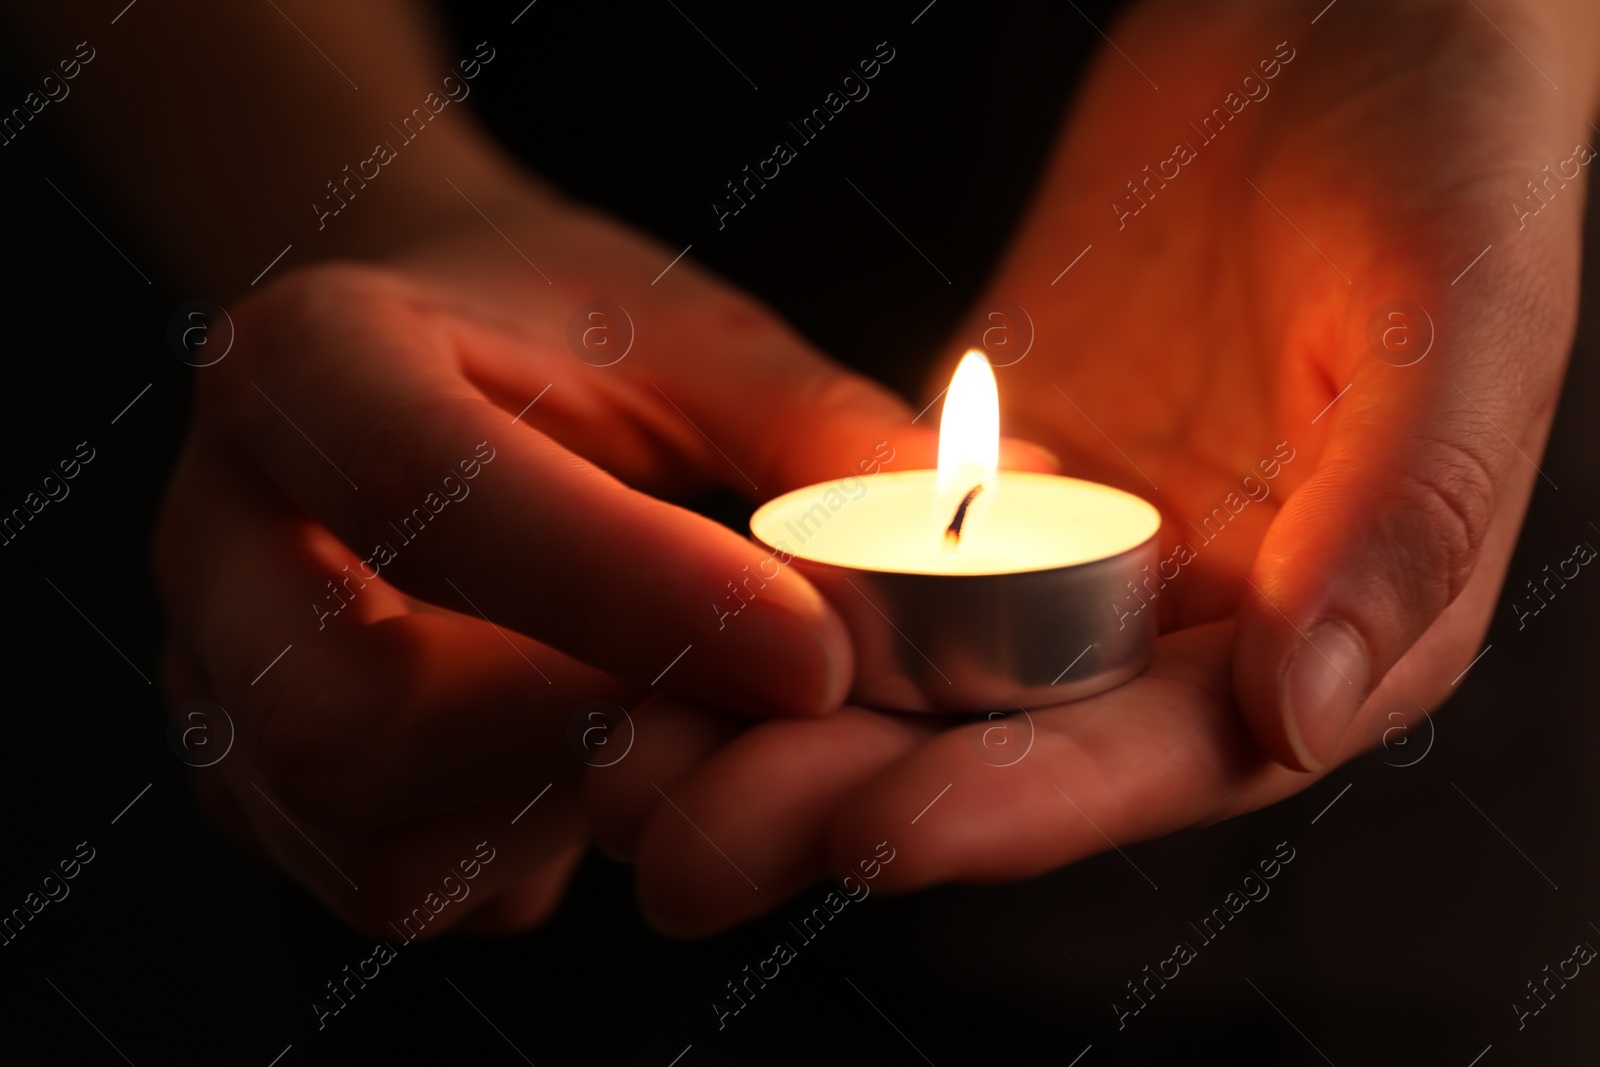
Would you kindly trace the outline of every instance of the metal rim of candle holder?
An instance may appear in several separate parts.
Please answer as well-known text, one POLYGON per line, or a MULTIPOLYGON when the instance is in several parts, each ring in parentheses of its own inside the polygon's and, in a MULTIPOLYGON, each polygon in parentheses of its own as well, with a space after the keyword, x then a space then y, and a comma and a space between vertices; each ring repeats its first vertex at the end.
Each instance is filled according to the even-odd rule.
MULTIPOLYGON (((1030 710, 1079 700, 1111 690, 1145 671, 1157 636, 1156 612, 1149 603, 1159 591, 1159 538, 1154 534, 1138 546, 1110 557, 1056 568, 1003 574, 947 575, 868 571, 792 556, 789 564, 816 586, 843 619, 852 637, 856 660, 851 702, 881 710, 950 713, 1030 710)), ((755 541, 777 550, 753 533, 755 541)))

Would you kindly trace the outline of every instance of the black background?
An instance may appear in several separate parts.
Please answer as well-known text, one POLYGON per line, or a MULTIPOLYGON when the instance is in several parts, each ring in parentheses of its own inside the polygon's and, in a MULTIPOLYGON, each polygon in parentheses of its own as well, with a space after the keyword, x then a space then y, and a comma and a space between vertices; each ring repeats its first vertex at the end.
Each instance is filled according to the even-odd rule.
MULTIPOLYGON (((412 945, 321 1032, 309 1005, 327 981, 371 951, 282 876, 211 829, 190 799, 186 769, 167 748, 157 670, 161 617, 148 574, 148 533, 187 415, 191 373, 165 345, 167 319, 184 300, 221 298, 168 285, 159 259, 100 196, 116 175, 87 172, 49 112, 0 154, 6 311, 0 509, 10 509, 84 439, 98 456, 0 555, 5 622, 2 912, 16 906, 82 840, 98 850, 64 901, 50 905, 0 952, 4 1062, 267 1064, 292 1044, 280 1064, 402 1062, 663 1064, 738 1063, 1072 1063, 1162 1062, 1460 1064, 1549 1063, 1593 1060, 1600 981, 1586 971, 1519 1034, 1510 1002, 1580 939, 1600 943, 1594 778, 1596 588, 1581 580, 1520 633, 1505 595, 1484 657, 1440 716, 1431 751, 1412 767, 1366 756, 1283 805, 1209 829, 1104 855, 1024 885, 940 890, 850 907, 723 1031, 709 1006, 744 965, 758 961, 822 892, 723 936, 688 944, 659 939, 640 922, 627 869, 591 855, 553 922, 521 938, 412 945), (1110 1003, 1283 840, 1295 862, 1121 1033, 1110 1003), (106 235, 101 237, 47 182, 55 182, 106 235)), ((511 27, 521 0, 456 13, 458 42, 491 41, 501 57, 476 85, 473 103, 533 165, 575 193, 610 207, 762 295, 823 347, 907 391, 986 274, 1022 204, 1084 56, 1100 40, 1076 10, 940 1, 911 25, 924 0, 873 8, 837 3, 764 10, 696 2, 694 22, 761 87, 757 91, 666 2, 620 14, 566 0, 542 0, 511 27), (884 39, 898 50, 892 66, 745 211, 718 232, 709 201, 884 39), (948 286, 848 185, 869 194, 952 280, 948 286)), ((1591 278, 1567 389, 1541 480, 1510 574, 1515 585, 1599 534, 1592 420, 1600 288, 1591 278)), ((5 100, 27 92, 28 67, 10 63, 5 100)))

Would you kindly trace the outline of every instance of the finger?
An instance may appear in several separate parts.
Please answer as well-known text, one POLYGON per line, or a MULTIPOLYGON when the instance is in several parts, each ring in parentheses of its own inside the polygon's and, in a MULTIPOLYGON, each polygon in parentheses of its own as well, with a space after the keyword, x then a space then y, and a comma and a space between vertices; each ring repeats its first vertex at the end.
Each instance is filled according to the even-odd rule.
POLYGON ((530 289, 512 274, 515 288, 506 288, 506 272, 483 277, 472 293, 451 297, 481 317, 517 307, 523 314, 496 343, 465 352, 467 372, 490 392, 507 398, 530 397, 550 383, 551 391, 526 413, 532 424, 619 474, 694 472, 757 498, 874 469, 897 451, 919 466, 932 465, 934 423, 912 424, 912 411, 891 391, 826 359, 772 311, 688 260, 652 281, 658 250, 599 217, 577 212, 553 220, 585 254, 573 267, 579 282, 530 289), (575 310, 567 285, 588 286, 589 302, 575 310), (623 419, 604 418, 607 409, 626 412, 623 419))
MULTIPOLYGON (((572 772, 543 735, 535 752, 517 741, 536 718, 523 700, 494 702, 466 685, 467 699, 440 700, 431 693, 433 670, 415 670, 418 646, 442 654, 446 663, 492 676, 498 664, 476 665, 472 649, 452 640, 475 628, 483 648, 486 626, 475 621, 405 613, 374 621, 374 616, 397 606, 374 589, 366 622, 307 636, 305 646, 312 655, 282 676, 283 688, 251 693, 236 670, 222 669, 231 682, 218 690, 202 658, 171 642, 164 663, 166 682, 175 701, 224 699, 239 735, 223 760, 194 772, 200 803, 226 830, 272 858, 345 920, 373 937, 433 937, 493 899, 487 926, 502 930, 533 926, 552 911, 583 847, 572 772), (353 636, 394 626, 410 619, 436 630, 405 643, 404 654, 367 665, 353 636), (376 724, 356 716, 340 718, 306 697, 325 690, 372 696, 393 721, 376 724), (467 849, 479 834, 507 844, 514 858, 478 882, 479 864, 467 849), (535 785, 555 754, 559 782, 535 785), (293 730, 272 730, 279 715, 296 718, 293 730), (384 686, 399 678, 399 697, 384 686)), ((316 581, 295 567, 315 557, 299 525, 249 489, 249 473, 195 460, 191 449, 178 485, 204 492, 213 506, 204 513, 212 522, 199 531, 167 521, 157 558, 190 545, 187 596, 169 598, 177 625, 199 623, 212 661, 232 665, 260 626, 291 633, 290 603, 278 594, 316 581), (253 611, 217 612, 215 605, 252 604, 253 611), (215 467, 209 479, 194 468, 215 467)))
MULTIPOLYGON (((407 269, 430 279, 439 299, 468 318, 504 322, 506 329, 461 352, 464 369, 480 389, 564 445, 633 485, 678 486, 687 470, 761 499, 802 485, 856 475, 891 462, 902 469, 933 466, 937 418, 914 418, 904 401, 887 389, 828 360, 775 313, 687 258, 667 275, 652 277, 656 265, 673 253, 595 213, 569 207, 542 223, 562 230, 581 256, 553 286, 529 286, 520 268, 486 262, 477 244, 429 246, 425 255, 408 259, 407 269), (573 307, 580 290, 586 303, 573 307)), ((1018 469, 1057 469, 1056 461, 1041 449, 1008 446, 1001 461, 1018 469)))
MULTIPOLYGON (((1330 760, 1369 693, 1468 585, 1492 525, 1508 498, 1519 516, 1536 473, 1573 328, 1571 281, 1551 281, 1551 290, 1528 293, 1523 278, 1577 278, 1577 246, 1568 237, 1541 238, 1531 235, 1476 266, 1468 292, 1452 291, 1442 280, 1422 297, 1438 337, 1432 352, 1415 365, 1398 367, 1373 356, 1363 336, 1350 338, 1325 359, 1331 379, 1351 383, 1328 417, 1327 438, 1313 475, 1287 500, 1264 540, 1241 605, 1235 677, 1245 718, 1262 745, 1287 766, 1313 770, 1330 760)), ((1458 652, 1463 668, 1476 651, 1465 634, 1458 652)), ((1368 295, 1404 283, 1384 281, 1362 291, 1368 295)))
POLYGON ((554 914, 577 868, 587 851, 585 842, 576 842, 535 874, 530 875, 486 901, 452 928, 457 932, 477 935, 498 936, 524 931, 543 924, 554 914))
MULTIPOLYGON (((531 812, 518 819, 520 802, 485 807, 436 819, 427 819, 379 831, 347 833, 325 827, 291 808, 244 769, 244 788, 234 790, 254 832, 273 859, 331 911, 365 935, 390 941, 429 939, 457 925, 480 906, 535 883, 559 892, 544 877, 559 878, 585 839, 577 795, 571 787, 549 792, 531 812)), ((530 908, 515 912, 523 918, 535 917, 530 908)))
MULTIPOLYGON (((917 413, 890 390, 827 359, 767 312, 720 294, 691 307, 645 308, 638 322, 609 323, 615 311, 598 312, 608 325, 591 327, 632 339, 624 365, 597 368, 572 359, 531 325, 514 334, 485 333, 462 353, 464 370, 485 393, 557 441, 636 487, 679 488, 690 473, 760 500, 805 485, 851 477, 870 477, 880 470, 929 468, 936 464, 940 396, 917 413)), ((1061 463, 1049 450, 1016 438, 1002 440, 1001 464, 1008 469, 1058 471, 1061 463)))
POLYGON ((827 359, 797 336, 770 311, 718 290, 691 301, 634 300, 620 333, 632 337, 625 360, 608 367, 586 366, 526 325, 515 333, 488 336, 463 354, 466 373, 507 405, 551 387, 526 414, 526 421, 583 455, 630 480, 664 480, 687 472, 758 499, 807 484, 875 473, 885 466, 931 466, 936 452, 937 416, 915 423, 909 405, 888 389, 827 359))
POLYGON ((932 468, 937 458, 937 422, 929 418, 913 425, 910 405, 887 389, 826 359, 784 328, 763 328, 763 319, 737 311, 711 328, 722 330, 702 361, 682 358, 682 350, 694 345, 694 334, 675 339, 677 352, 661 354, 651 386, 663 399, 663 429, 700 468, 725 471, 724 483, 753 499, 764 499, 802 486, 849 477, 870 477, 891 465, 901 469, 932 468))
MULTIPOLYGON (((1307 779, 1270 764, 1248 736, 1229 699, 1230 625, 1214 624, 1161 637, 1149 672, 1115 690, 1081 702, 1030 713, 1035 737, 1025 756, 1004 765, 983 757, 985 722, 954 728, 931 739, 848 798, 831 816, 828 855, 835 871, 847 870, 886 840, 895 850, 894 862, 885 865, 876 887, 903 891, 948 881, 990 881, 1029 878, 1092 854, 1216 819, 1299 789, 1307 779)), ((1130 880, 1143 887, 1149 874, 1129 871, 1130 880)))
MULTIPOLYGON (((870 477, 885 468, 924 469, 936 466, 939 417, 938 398, 918 413, 890 389, 825 357, 767 309, 744 298, 721 295, 697 305, 676 304, 663 318, 662 329, 640 333, 646 356, 631 372, 650 375, 650 385, 685 424, 678 424, 676 438, 701 469, 724 471, 724 483, 759 500, 802 486, 849 477, 870 477)), ((1004 465, 1018 469, 1052 470, 1060 465, 1045 449, 1007 438, 1002 458, 1004 465)))
MULTIPOLYGON (((876 382, 841 368, 787 334, 734 352, 741 363, 711 371, 684 360, 672 365, 673 393, 669 398, 662 383, 655 387, 683 419, 677 432, 678 444, 701 469, 734 468, 725 484, 754 499, 764 499, 798 487, 848 478, 870 478, 885 469, 930 469, 937 465, 939 402, 916 414, 903 400, 876 382), (736 467, 732 456, 752 457, 736 467)), ((1000 460, 1004 468, 1056 472, 1061 462, 1045 448, 1009 436, 1002 440, 1000 460)))
POLYGON ((645 915, 656 928, 676 936, 700 936, 766 912, 827 873, 826 833, 832 814, 850 793, 914 746, 936 727, 924 717, 886 715, 848 706, 837 715, 818 720, 787 720, 756 724, 718 752, 669 794, 650 816, 638 850, 638 893, 645 915))
POLYGON ((485 616, 619 677, 669 688, 722 706, 804 714, 829 710, 842 699, 851 675, 851 654, 844 625, 810 585, 793 573, 779 572, 732 627, 713 606, 746 571, 759 571, 770 554, 714 522, 627 489, 537 431, 513 421, 469 386, 451 356, 476 344, 481 330, 433 311, 393 279, 341 266, 319 269, 282 284, 238 310, 239 351, 202 382, 201 418, 304 509, 361 553, 369 568, 414 596, 485 616))
POLYGON ((631 700, 637 690, 513 634, 500 633, 482 620, 441 612, 414 612, 380 578, 339 587, 350 602, 335 616, 318 620, 310 606, 327 600, 328 575, 339 575, 344 549, 284 509, 249 472, 202 448, 193 448, 181 462, 174 491, 207 501, 205 508, 171 508, 158 541, 158 568, 175 627, 193 646, 208 690, 237 723, 239 750, 291 806, 332 828, 375 828, 497 801, 525 800, 548 783, 573 787, 583 766, 565 742, 568 714, 596 697, 631 700))
POLYGON ((597 845, 611 857, 631 862, 637 853, 637 843, 650 816, 679 783, 751 723, 746 718, 658 695, 632 711, 632 744, 625 756, 615 762, 597 763, 585 774, 583 786, 584 805, 597 845))

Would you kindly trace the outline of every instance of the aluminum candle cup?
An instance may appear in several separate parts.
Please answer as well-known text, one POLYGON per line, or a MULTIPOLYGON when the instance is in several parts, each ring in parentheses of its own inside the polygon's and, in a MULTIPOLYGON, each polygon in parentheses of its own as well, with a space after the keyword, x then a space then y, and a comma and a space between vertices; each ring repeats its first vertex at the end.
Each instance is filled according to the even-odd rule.
POLYGON ((750 519, 753 536, 815 585, 843 618, 852 636, 856 658, 853 702, 890 711, 985 712, 1044 707, 1101 693, 1134 677, 1148 664, 1156 634, 1155 612, 1127 612, 1127 598, 1157 566, 1160 514, 1148 502, 1118 489, 1077 479, 1012 471, 990 473, 970 505, 965 531, 957 544, 949 535, 953 512, 968 510, 941 485, 938 471, 883 472, 804 488, 769 501, 750 519))

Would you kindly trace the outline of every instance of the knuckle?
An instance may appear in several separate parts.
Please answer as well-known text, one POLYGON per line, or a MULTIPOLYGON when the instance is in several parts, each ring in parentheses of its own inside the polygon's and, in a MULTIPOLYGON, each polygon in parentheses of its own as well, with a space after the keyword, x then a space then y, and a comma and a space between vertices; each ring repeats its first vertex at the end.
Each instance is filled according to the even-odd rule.
POLYGON ((196 418, 225 429, 248 425, 261 416, 254 406, 260 402, 251 383, 261 379, 279 380, 294 375, 300 362, 296 357, 315 352, 337 351, 339 346, 327 344, 328 338, 346 331, 353 319, 352 311, 395 291, 396 279, 383 271, 365 265, 335 261, 303 267, 288 273, 229 309, 236 331, 237 343, 229 358, 196 376, 196 418))
POLYGON ((309 315, 319 317, 342 314, 351 302, 366 299, 392 286, 392 277, 388 272, 364 264, 341 261, 329 261, 303 267, 288 273, 242 303, 235 314, 250 324, 268 325, 287 315, 309 315))
POLYGON ((1403 561, 1408 565, 1445 578, 1446 602, 1453 601, 1470 576, 1496 510, 1497 482, 1492 465, 1476 442, 1436 441, 1427 462, 1413 465, 1402 473, 1401 494, 1412 523, 1402 518, 1396 532, 1422 558, 1403 561), (1404 530, 1404 525, 1415 525, 1416 530, 1404 530))
POLYGON ((420 390, 410 395, 390 395, 382 406, 364 414, 352 413, 336 442, 337 453, 352 472, 382 472, 362 480, 364 507, 351 513, 348 529, 361 545, 394 536, 384 522, 414 515, 418 510, 430 511, 429 498, 435 498, 430 514, 438 514, 437 497, 441 478, 454 473, 457 460, 472 456, 475 448, 486 440, 473 431, 480 428, 485 407, 479 397, 439 395, 420 390))
POLYGON ((382 818, 367 788, 372 776, 367 753, 375 742, 364 736, 359 724, 368 720, 355 705, 362 697, 290 682, 265 693, 254 710, 258 723, 256 745, 262 773, 287 804, 319 823, 339 829, 367 829, 382 818))

